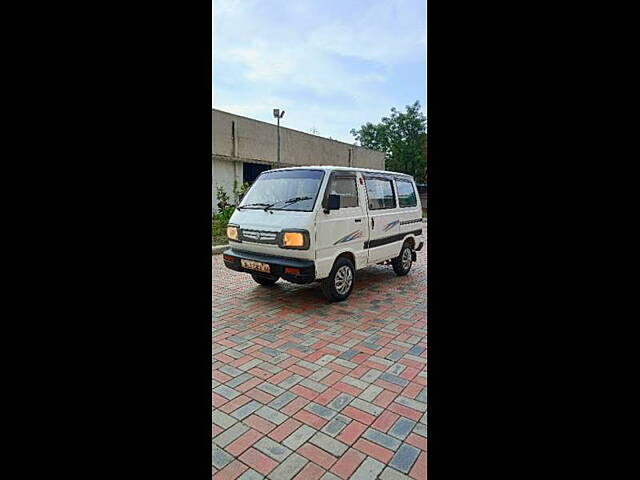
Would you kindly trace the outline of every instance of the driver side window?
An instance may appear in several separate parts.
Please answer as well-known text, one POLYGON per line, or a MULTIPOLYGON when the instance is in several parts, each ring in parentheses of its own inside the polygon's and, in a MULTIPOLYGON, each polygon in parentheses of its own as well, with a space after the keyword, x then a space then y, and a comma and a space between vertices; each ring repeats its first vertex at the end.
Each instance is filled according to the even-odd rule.
POLYGON ((355 176, 336 176, 331 181, 329 192, 331 194, 340 195, 340 208, 349 208, 358 206, 358 194, 356 180, 355 176))

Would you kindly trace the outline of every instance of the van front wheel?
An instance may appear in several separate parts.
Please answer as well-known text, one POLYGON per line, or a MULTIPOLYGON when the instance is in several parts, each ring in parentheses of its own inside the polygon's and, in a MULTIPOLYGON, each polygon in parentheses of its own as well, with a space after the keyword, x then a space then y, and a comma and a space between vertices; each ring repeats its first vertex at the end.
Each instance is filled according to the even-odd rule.
POLYGON ((348 258, 342 257, 337 260, 334 265, 329 277, 322 281, 322 291, 329 301, 336 302, 345 300, 350 294, 353 288, 355 277, 355 269, 353 263, 348 258))
POLYGON ((412 265, 412 250, 409 244, 405 243, 402 248, 399 256, 393 259, 392 264, 394 272, 399 276, 403 276, 409 273, 412 265))

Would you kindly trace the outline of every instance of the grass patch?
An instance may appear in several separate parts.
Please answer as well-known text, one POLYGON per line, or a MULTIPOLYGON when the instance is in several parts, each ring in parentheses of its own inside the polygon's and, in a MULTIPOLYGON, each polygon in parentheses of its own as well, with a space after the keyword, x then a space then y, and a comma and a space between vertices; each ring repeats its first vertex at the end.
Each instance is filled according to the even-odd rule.
POLYGON ((226 234, 226 229, 227 223, 224 219, 220 218, 215 214, 212 219, 212 240, 214 246, 219 245, 224 245, 228 243, 228 240, 226 234))

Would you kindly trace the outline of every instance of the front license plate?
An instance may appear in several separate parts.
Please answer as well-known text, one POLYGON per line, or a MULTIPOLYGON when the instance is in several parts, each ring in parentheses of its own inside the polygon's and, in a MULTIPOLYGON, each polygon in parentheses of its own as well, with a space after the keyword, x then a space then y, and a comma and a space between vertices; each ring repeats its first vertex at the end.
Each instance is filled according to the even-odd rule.
POLYGON ((262 272, 270 273, 270 268, 269 264, 253 261, 242 259, 241 260, 241 267, 262 272))

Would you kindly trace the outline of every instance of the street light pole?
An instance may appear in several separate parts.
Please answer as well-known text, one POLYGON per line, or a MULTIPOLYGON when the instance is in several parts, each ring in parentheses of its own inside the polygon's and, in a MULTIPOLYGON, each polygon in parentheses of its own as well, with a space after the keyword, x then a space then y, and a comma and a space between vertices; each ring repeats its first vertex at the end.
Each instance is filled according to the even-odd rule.
POLYGON ((279 132, 280 120, 284 115, 285 111, 280 112, 280 110, 278 109, 273 109, 273 114, 274 116, 277 120, 277 168, 281 167, 280 166, 280 136, 279 132))

